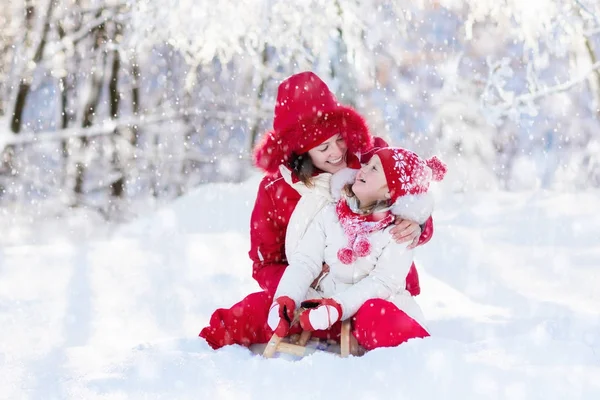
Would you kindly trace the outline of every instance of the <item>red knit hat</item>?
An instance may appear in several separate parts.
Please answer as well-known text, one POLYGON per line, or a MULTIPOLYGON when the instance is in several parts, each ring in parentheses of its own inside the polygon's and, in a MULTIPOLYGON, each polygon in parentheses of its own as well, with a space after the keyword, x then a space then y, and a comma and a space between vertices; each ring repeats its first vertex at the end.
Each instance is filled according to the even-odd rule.
POLYGON ((427 160, 423 160, 416 153, 400 148, 388 147, 377 150, 374 154, 380 158, 385 175, 387 184, 391 195, 392 213, 398 216, 412 220, 420 224, 424 223, 433 211, 433 197, 428 191, 431 180, 441 181, 447 170, 446 165, 435 156, 427 160))
POLYGON ((292 153, 303 154, 336 134, 341 134, 345 140, 350 153, 361 153, 369 149, 372 145, 372 139, 365 121, 354 109, 339 104, 327 86, 318 76, 311 72, 302 72, 288 78, 279 85, 273 125, 273 130, 265 133, 262 139, 255 148, 253 156, 255 165, 269 173, 277 172, 279 165, 284 164, 288 161, 292 153))

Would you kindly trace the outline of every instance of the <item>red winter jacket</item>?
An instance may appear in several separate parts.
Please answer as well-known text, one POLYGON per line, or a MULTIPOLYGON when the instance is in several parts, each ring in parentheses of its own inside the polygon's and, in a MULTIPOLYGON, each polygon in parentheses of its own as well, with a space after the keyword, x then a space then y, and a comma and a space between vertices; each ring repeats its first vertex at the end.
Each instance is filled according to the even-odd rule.
MULTIPOLYGON (((288 263, 285 254, 285 244, 286 232, 290 217, 300 198, 300 194, 285 181, 280 172, 272 175, 265 176, 260 183, 254 208, 251 217, 250 230, 251 248, 248 254, 253 262, 253 278, 257 281, 261 288, 273 296, 288 263)), ((420 293, 418 274, 414 262, 406 279, 406 288, 414 297, 420 293)), ((431 216, 426 222, 418 244, 424 244, 431 239, 433 232, 433 222, 431 216)))

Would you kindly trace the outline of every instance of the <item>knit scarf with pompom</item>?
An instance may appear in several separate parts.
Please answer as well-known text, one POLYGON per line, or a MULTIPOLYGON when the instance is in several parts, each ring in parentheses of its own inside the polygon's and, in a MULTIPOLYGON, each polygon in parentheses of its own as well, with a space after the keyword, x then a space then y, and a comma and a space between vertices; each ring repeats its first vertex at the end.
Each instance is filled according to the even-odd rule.
POLYGON ((336 212, 345 234, 348 240, 348 245, 337 252, 337 257, 342 263, 347 265, 353 263, 357 257, 364 257, 370 254, 371 250, 371 244, 368 238, 370 233, 383 229, 392 223, 395 218, 389 211, 364 215, 357 214, 351 209, 346 198, 341 198, 336 205, 336 212))

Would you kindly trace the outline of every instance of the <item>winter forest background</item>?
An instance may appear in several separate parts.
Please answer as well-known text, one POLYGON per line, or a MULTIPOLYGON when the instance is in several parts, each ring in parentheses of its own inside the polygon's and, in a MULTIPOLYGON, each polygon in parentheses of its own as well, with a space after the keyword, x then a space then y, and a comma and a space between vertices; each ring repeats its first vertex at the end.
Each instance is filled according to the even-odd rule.
POLYGON ((450 165, 449 191, 547 189, 568 191, 600 186, 600 3, 595 0, 418 0, 402 1, 318 0, 294 1, 256 0, 216 1, 188 0, 18 0, 4 3, 0 10, 0 206, 5 217, 33 220, 53 218, 83 210, 112 221, 124 221, 147 212, 204 183, 245 180, 250 172, 250 150, 261 134, 272 126, 272 113, 278 82, 294 73, 310 69, 321 75, 342 102, 354 106, 366 117, 374 133, 426 156, 437 153, 450 165))

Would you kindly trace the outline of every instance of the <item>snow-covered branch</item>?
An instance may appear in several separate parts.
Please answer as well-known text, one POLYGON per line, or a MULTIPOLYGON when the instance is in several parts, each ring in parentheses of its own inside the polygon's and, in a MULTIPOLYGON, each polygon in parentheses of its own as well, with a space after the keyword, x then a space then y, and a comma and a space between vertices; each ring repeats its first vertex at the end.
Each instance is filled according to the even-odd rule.
MULTIPOLYGON (((22 133, 15 135, 10 132, 0 135, 2 148, 9 145, 20 145, 28 143, 37 143, 47 141, 54 141, 72 138, 89 138, 110 135, 120 128, 133 127, 140 127, 167 122, 179 121, 186 117, 201 116, 205 118, 223 120, 235 120, 240 118, 240 113, 236 111, 199 111, 196 107, 188 109, 152 115, 126 117, 116 120, 107 120, 103 122, 87 128, 74 127, 57 131, 32 132, 22 133)), ((268 113, 263 112, 261 117, 268 117, 268 113)))
POLYGON ((554 86, 549 87, 543 90, 537 92, 519 96, 515 98, 515 103, 522 103, 528 101, 535 101, 541 98, 552 94, 569 90, 573 87, 578 85, 584 81, 588 78, 590 73, 600 69, 600 62, 597 62, 590 67, 587 71, 582 74, 577 78, 554 86))
POLYGON ((83 15, 86 14, 97 14, 98 11, 109 10, 119 10, 131 7, 131 1, 125 1, 123 2, 117 2, 100 5, 102 6, 90 7, 82 7, 79 12, 83 15))
POLYGON ((515 96, 513 92, 504 90, 505 79, 508 74, 512 74, 512 70, 507 69, 506 65, 492 67, 487 82, 486 87, 481 97, 483 106, 485 108, 493 114, 492 120, 497 121, 507 116, 515 117, 522 113, 532 113, 534 103, 539 100, 553 94, 567 91, 580 84, 590 77, 591 72, 600 70, 600 62, 596 62, 585 71, 575 78, 565 82, 528 93, 526 93, 515 96), (494 104, 486 100, 491 97, 502 100, 501 102, 494 104), (490 93, 493 91, 497 92, 495 96, 490 93))
POLYGON ((58 42, 54 43, 48 58, 50 59, 59 52, 72 50, 79 42, 95 32, 95 30, 107 22, 113 20, 117 19, 122 22, 127 17, 123 13, 128 4, 122 4, 111 8, 110 12, 106 9, 102 11, 100 15, 86 22, 85 25, 75 32, 67 34, 58 42))
POLYGON ((581 2, 581 0, 575 0, 575 3, 586 13, 591 17, 592 17, 597 24, 600 24, 600 17, 590 10, 589 9, 588 7, 581 2))
POLYGON ((583 35, 588 38, 594 36, 598 34, 600 34, 600 27, 597 27, 589 29, 583 31, 583 35))

